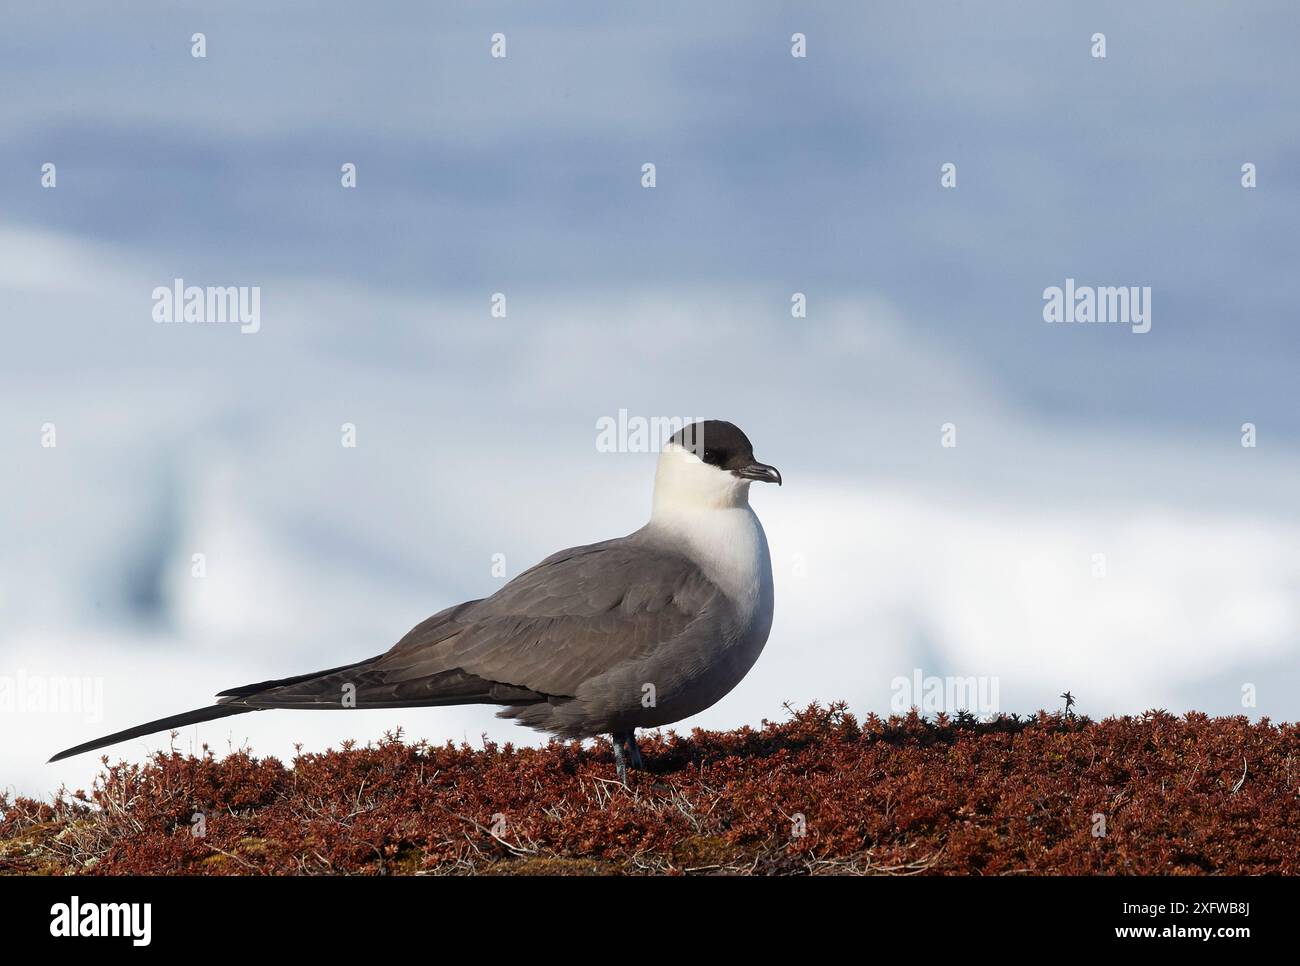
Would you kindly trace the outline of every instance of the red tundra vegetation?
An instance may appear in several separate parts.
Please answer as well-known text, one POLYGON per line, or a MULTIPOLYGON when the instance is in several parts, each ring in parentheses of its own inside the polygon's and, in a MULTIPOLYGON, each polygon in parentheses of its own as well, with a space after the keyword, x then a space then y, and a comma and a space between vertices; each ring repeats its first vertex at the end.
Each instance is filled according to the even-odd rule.
POLYGON ((0 797, 0 872, 53 874, 589 874, 622 873, 767 874, 1289 874, 1300 868, 1300 726, 1192 713, 1180 718, 1161 711, 1097 722, 1071 715, 1003 716, 993 720, 869 716, 862 724, 837 704, 794 712, 786 721, 733 731, 651 734, 641 740, 651 770, 632 774, 627 788, 616 782, 608 743, 554 742, 543 748, 406 744, 396 734, 374 746, 298 755, 290 766, 243 751, 219 757, 159 753, 144 764, 109 764, 90 793, 60 791, 50 803, 0 797))

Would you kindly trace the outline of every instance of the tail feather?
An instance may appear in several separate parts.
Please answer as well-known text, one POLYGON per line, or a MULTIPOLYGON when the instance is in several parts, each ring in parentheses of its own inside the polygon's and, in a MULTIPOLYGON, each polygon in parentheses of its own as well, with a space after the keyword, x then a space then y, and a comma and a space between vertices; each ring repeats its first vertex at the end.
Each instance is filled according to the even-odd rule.
POLYGON ((264 681, 219 692, 217 704, 149 722, 66 749, 49 759, 51 763, 137 737, 203 722, 264 709, 260 707, 251 707, 243 703, 247 697, 277 688, 309 681, 371 663, 375 658, 366 661, 282 679, 264 681))
POLYGON ((489 680, 457 667, 413 675, 405 673, 406 668, 388 669, 379 666, 382 656, 355 663, 287 678, 264 681, 223 691, 214 705, 153 721, 69 748, 49 759, 53 762, 141 736, 254 711, 274 708, 332 710, 346 707, 405 708, 490 703, 523 706, 551 701, 555 697, 521 686, 489 680), (340 698, 345 685, 356 702, 345 705, 340 698))
POLYGON ((231 704, 218 704, 159 719, 81 744, 60 752, 49 759, 51 763, 138 737, 185 726, 190 724, 214 720, 261 709, 231 704))
POLYGON ((316 680, 339 672, 367 666, 378 660, 378 656, 358 662, 281 679, 274 679, 229 689, 217 693, 217 698, 233 698, 244 697, 274 689, 316 680))

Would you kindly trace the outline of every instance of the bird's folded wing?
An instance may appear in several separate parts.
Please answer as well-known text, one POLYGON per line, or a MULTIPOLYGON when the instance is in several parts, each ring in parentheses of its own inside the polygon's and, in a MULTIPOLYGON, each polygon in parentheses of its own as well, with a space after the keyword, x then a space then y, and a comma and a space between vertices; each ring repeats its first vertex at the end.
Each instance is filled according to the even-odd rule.
POLYGON ((417 625, 386 653, 349 667, 227 691, 222 700, 250 708, 334 708, 347 696, 360 708, 476 703, 521 704, 577 695, 582 684, 646 659, 684 639, 720 636, 729 611, 720 592, 688 558, 624 538, 556 553, 510 582, 492 597, 451 607, 417 625))
POLYGON ((722 594, 687 557, 623 539, 558 552, 510 582, 492 597, 455 608, 416 627, 374 665, 390 681, 412 680, 456 668, 485 679, 550 695, 574 695, 583 682, 649 657, 688 631, 699 632, 701 624, 725 620, 722 594))

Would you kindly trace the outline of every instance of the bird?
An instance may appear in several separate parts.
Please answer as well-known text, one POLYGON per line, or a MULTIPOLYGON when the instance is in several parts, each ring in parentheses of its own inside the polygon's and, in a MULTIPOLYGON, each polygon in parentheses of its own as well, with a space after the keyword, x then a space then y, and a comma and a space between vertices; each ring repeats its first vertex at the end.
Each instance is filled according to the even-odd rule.
POLYGON ((755 459, 751 440, 732 422, 711 419, 686 423, 659 448, 649 522, 627 536, 558 551, 514 578, 490 596, 451 606, 419 623, 386 652, 354 663, 218 692, 213 705, 152 721, 60 751, 52 762, 145 735, 250 712, 273 709, 400 708, 476 704, 500 705, 497 716, 561 738, 580 739, 609 734, 619 781, 627 784, 627 767, 645 768, 634 731, 672 724, 714 705, 744 678, 766 645, 773 619, 774 591, 770 552, 764 530, 748 499, 752 482, 783 483, 779 470, 755 459))

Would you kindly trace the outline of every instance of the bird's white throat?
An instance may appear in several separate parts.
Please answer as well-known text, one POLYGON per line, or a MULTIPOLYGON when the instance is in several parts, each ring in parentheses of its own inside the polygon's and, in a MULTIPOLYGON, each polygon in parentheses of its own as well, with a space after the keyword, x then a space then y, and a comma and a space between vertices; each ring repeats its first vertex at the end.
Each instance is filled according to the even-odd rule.
POLYGON ((747 507, 750 482, 716 466, 706 463, 689 450, 671 441, 664 446, 657 464, 654 493, 654 515, 692 509, 718 509, 747 507))
POLYGON ((743 609, 770 607, 772 581, 770 559, 765 533, 748 500, 750 482, 704 462, 684 447, 671 443, 663 448, 657 467, 650 528, 671 537, 675 543, 686 546, 691 556, 715 584, 743 609))

